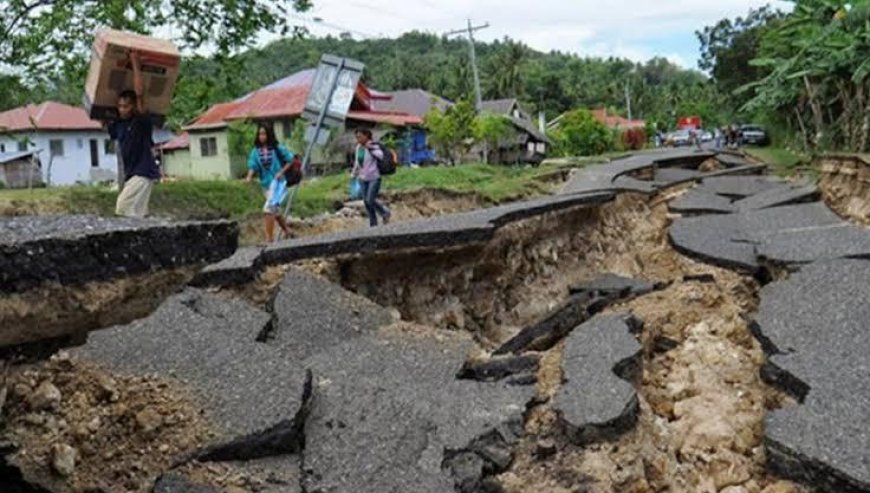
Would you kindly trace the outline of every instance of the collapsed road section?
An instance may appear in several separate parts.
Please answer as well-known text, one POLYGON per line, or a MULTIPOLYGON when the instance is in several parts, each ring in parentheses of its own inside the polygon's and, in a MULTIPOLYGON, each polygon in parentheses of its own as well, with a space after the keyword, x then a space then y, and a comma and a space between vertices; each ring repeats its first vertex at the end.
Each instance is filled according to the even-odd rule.
POLYGON ((82 336, 87 331, 133 320, 147 315, 170 293, 185 283, 203 265, 229 256, 237 248, 238 226, 228 221, 173 223, 163 221, 89 216, 23 216, 0 219, 0 347, 64 337, 82 336))
MULTIPOLYGON (((851 284, 863 281, 861 229, 857 244, 812 258, 779 255, 774 247, 798 234, 823 235, 843 228, 822 209, 815 189, 756 176, 762 169, 736 156, 686 152, 645 154, 574 174, 558 196, 366 230, 334 233, 244 250, 207 268, 143 318, 89 333, 87 342, 42 362, 13 365, 5 384, 12 398, 5 407, 3 478, 25 491, 292 492, 674 491, 728 493, 792 493, 810 491, 867 491, 856 450, 866 445, 846 413, 828 423, 813 419, 836 397, 828 382, 856 365, 831 365, 830 372, 807 367, 825 348, 810 348, 811 324, 793 334, 797 321, 777 326, 780 311, 823 269, 809 270, 817 261, 842 262, 851 284), (674 218, 674 210, 691 193, 717 202, 715 215, 709 207, 674 218), (819 449, 812 437, 795 439, 793 430, 809 430, 833 437, 819 449), (732 221, 703 230, 701 219, 732 221), (777 290, 777 282, 799 284, 777 290)), ((856 399, 867 398, 859 365, 849 387, 856 399)), ((831 345, 843 334, 856 334, 854 324, 830 334, 831 345)))

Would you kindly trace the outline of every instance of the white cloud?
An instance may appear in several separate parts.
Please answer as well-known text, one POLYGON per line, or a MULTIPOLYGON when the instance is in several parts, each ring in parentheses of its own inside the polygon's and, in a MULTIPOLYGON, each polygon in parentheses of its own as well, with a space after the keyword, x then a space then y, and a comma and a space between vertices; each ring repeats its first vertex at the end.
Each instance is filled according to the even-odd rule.
MULTIPOLYGON (((474 0, 314 0, 314 9, 302 17, 323 19, 325 25, 307 21, 308 26, 314 34, 337 34, 343 29, 359 34, 397 36, 404 32, 416 30, 441 34, 450 30, 463 28, 470 17, 475 24, 489 23, 491 27, 474 33, 477 39, 489 41, 507 36, 542 51, 557 50, 585 55, 625 57, 639 61, 662 55, 683 66, 694 67, 697 50, 693 32, 724 18, 744 15, 750 9, 767 4, 768 0, 474 0), (683 39, 685 49, 661 44, 660 39, 683 39)), ((787 9, 789 2, 774 0, 774 6, 787 9)))

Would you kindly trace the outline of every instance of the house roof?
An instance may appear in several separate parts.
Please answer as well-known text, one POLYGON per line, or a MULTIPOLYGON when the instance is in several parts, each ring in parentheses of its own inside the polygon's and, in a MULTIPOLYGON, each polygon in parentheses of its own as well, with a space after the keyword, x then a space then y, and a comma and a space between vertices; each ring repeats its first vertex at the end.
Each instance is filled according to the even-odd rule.
MULTIPOLYGON (((316 69, 306 69, 274 82, 233 101, 216 104, 210 108, 185 129, 192 130, 223 127, 233 120, 278 118, 283 117, 296 117, 302 114, 307 97, 316 73, 316 69)), ((369 90, 361 81, 357 86, 351 106, 351 112, 369 111, 372 107, 372 101, 388 98, 389 96, 369 90)))
MULTIPOLYGON (((594 118, 609 128, 622 128, 626 129, 631 128, 644 127, 646 123, 644 120, 630 120, 615 114, 608 114, 605 109, 597 109, 590 111, 594 118)), ((551 128, 557 126, 564 117, 564 113, 547 123, 547 128, 551 128)))
POLYGON ((189 132, 183 132, 183 133, 164 143, 158 146, 158 148, 164 151, 171 151, 176 150, 185 149, 189 148, 190 143, 189 132))
POLYGON ((102 126, 100 122, 90 119, 84 109, 52 101, 48 101, 37 105, 29 105, 17 108, 0 113, 0 127, 6 131, 11 132, 30 131, 35 129, 42 130, 101 130, 102 126))
POLYGON ((40 152, 39 150, 33 149, 34 150, 29 150, 10 153, 0 153, 0 164, 4 164, 24 158, 29 157, 40 152))
POLYGON ((591 110, 594 118, 609 128, 632 128, 645 126, 645 121, 641 120, 630 120, 621 116, 607 113, 606 109, 599 109, 595 110, 591 110))
POLYGON ((500 114, 508 115, 512 114, 513 109, 519 104, 515 98, 509 98, 507 99, 503 99, 482 101, 481 108, 484 111, 500 114))
POLYGON ((383 111, 401 112, 422 117, 424 117, 434 106, 443 112, 453 104, 446 99, 421 89, 406 89, 382 94, 389 96, 389 100, 376 102, 374 106, 376 110, 383 111))
POLYGON ((513 116, 507 116, 515 126, 533 137, 538 141, 550 144, 551 142, 544 132, 537 128, 533 122, 527 119, 513 116))

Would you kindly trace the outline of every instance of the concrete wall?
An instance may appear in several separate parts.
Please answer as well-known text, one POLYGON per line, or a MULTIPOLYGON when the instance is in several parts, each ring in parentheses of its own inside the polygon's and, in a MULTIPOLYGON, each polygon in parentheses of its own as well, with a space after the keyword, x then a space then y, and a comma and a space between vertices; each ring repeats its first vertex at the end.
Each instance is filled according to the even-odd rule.
POLYGON ((163 153, 163 171, 165 175, 173 177, 186 178, 194 178, 190 149, 180 149, 163 153))
POLYGON ((191 173, 188 177, 200 179, 232 179, 233 176, 226 129, 218 129, 211 131, 190 131, 190 146, 189 151, 191 163, 191 173), (217 146, 217 154, 212 156, 203 156, 201 140, 214 138, 217 146))
POLYGON ((18 148, 18 140, 27 137, 33 142, 30 149, 40 149, 39 158, 42 164, 43 180, 51 185, 71 185, 77 183, 92 183, 92 168, 98 168, 97 173, 104 175, 108 173, 114 174, 117 170, 117 161, 114 152, 107 153, 106 142, 110 140, 108 134, 102 131, 45 131, 32 134, 18 133, 0 136, 0 152, 16 152, 18 148), (62 141, 63 155, 57 155, 51 161, 50 181, 49 176, 50 144, 52 140, 62 141), (96 146, 96 161, 92 162, 90 145, 93 140, 96 146))

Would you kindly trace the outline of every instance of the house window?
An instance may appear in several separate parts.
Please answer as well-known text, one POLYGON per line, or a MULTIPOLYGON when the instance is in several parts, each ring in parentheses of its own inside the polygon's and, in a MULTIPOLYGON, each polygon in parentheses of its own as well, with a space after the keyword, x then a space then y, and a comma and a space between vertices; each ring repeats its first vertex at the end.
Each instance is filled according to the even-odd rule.
POLYGON ((289 120, 283 120, 282 123, 283 138, 286 139, 290 139, 292 134, 293 126, 292 122, 289 120))
POLYGON ((200 142, 201 154, 204 157, 214 156, 217 155, 217 143, 215 137, 210 137, 208 138, 200 138, 200 142))
POLYGON ((77 145, 78 149, 83 149, 83 139, 77 139, 77 145))
POLYGON ((5 153, 6 151, 5 144, 0 144, 0 153, 5 153))
POLYGON ((27 151, 27 142, 23 140, 21 141, 19 141, 17 146, 18 152, 23 152, 27 151))
POLYGON ((49 139, 50 157, 64 157, 64 147, 62 139, 49 139))
POLYGON ((115 148, 115 141, 111 139, 105 139, 104 142, 104 154, 109 155, 113 155, 116 153, 115 148))

